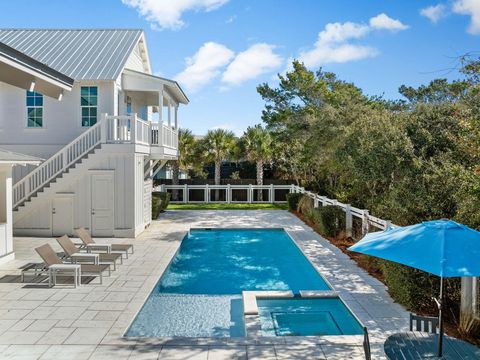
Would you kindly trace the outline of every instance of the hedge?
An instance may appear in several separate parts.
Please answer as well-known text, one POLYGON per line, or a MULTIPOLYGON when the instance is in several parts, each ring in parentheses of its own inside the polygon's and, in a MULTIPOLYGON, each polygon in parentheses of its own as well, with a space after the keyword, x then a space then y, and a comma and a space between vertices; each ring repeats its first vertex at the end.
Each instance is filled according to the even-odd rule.
MULTIPOLYGON (((440 278, 416 269, 392 262, 383 261, 383 272, 388 289, 390 294, 395 301, 403 305, 412 311, 428 313, 435 315, 438 313, 433 297, 438 298, 440 288, 440 278)), ((460 301, 460 294, 461 290, 460 279, 456 278, 445 279, 445 296, 447 304, 446 308, 458 313, 460 301)))
POLYGON ((344 233, 346 224, 345 217, 345 213, 342 208, 335 205, 329 205, 307 210, 304 215, 307 219, 313 223, 319 232, 323 235, 331 237, 338 237, 344 233))
POLYGON ((303 195, 304 194, 298 193, 290 193, 286 195, 286 198, 288 203, 288 207, 290 211, 296 211, 298 207, 298 204, 303 195))
POLYGON ((155 192, 153 193, 152 194, 152 219, 157 219, 160 213, 161 212, 165 210, 168 206, 171 196, 171 194, 167 192, 155 192))

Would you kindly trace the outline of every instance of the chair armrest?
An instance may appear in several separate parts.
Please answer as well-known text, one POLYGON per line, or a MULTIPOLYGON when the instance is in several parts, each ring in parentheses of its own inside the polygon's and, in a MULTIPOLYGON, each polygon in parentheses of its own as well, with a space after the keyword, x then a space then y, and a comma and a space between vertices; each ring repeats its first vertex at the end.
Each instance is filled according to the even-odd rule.
POLYGON ((95 253, 79 253, 71 256, 72 261, 73 263, 77 263, 77 260, 82 261, 86 261, 93 262, 93 264, 98 264, 99 262, 99 254, 95 253))
POLYGON ((108 253, 111 253, 111 244, 87 244, 86 247, 87 251, 96 250, 104 250, 108 253))

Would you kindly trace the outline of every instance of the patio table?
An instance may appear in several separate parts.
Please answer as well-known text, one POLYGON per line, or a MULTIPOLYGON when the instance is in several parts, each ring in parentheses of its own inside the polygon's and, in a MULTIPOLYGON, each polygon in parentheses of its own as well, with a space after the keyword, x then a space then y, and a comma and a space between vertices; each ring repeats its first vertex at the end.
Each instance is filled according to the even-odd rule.
MULTIPOLYGON (((384 350, 388 359, 393 360, 410 360, 433 359, 438 359, 437 354, 438 334, 434 334, 422 332, 405 332, 395 334, 388 337, 384 344, 384 350)), ((480 359, 480 348, 461 340, 445 336, 444 341, 443 357, 440 359, 449 360, 476 360, 480 359)))

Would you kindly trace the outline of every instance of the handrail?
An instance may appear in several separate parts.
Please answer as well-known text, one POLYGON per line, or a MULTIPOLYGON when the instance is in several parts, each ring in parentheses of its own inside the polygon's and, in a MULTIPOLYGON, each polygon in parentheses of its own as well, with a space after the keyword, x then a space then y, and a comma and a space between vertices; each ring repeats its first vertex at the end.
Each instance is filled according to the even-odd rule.
POLYGON ((31 196, 35 192, 39 190, 61 173, 63 172, 71 165, 90 151, 101 142, 101 124, 97 123, 81 134, 24 177, 13 186, 13 206, 14 208, 31 196))
POLYGON ((135 144, 147 146, 162 146, 178 149, 178 131, 162 123, 154 123, 138 118, 136 114, 128 115, 114 115, 102 114, 101 120, 81 134, 17 182, 13 187, 13 207, 16 208, 45 186, 98 145, 102 143, 125 144, 135 144))

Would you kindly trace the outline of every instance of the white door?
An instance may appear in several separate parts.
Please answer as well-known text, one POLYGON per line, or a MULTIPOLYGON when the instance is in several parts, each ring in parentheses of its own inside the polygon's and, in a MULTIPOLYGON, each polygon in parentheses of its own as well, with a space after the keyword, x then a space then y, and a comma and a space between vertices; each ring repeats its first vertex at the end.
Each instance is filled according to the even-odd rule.
POLYGON ((91 197, 92 195, 91 204, 91 222, 92 226, 91 230, 93 236, 113 236, 114 220, 114 187, 113 174, 95 174, 91 176, 91 197))
POLYGON ((52 200, 52 236, 62 236, 66 234, 69 235, 73 233, 73 197, 59 197, 52 200))

